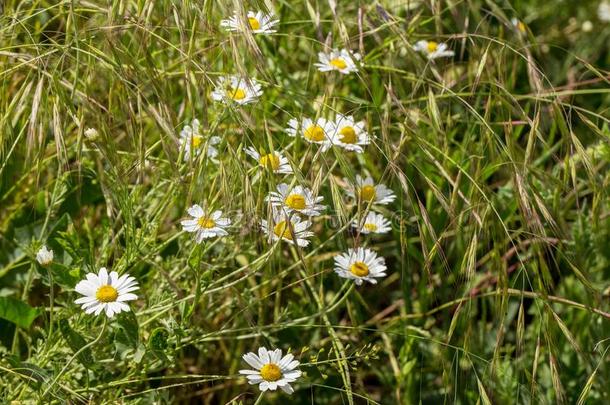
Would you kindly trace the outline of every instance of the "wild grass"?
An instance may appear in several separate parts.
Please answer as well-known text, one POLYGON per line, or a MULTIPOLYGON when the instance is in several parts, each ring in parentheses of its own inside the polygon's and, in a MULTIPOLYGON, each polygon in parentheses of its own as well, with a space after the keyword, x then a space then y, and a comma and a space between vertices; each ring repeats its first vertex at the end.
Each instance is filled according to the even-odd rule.
POLYGON ((0 396, 1 403, 198 403, 425 404, 609 403, 610 273, 609 127, 610 89, 610 25, 596 18, 597 1, 490 0, 266 1, 118 0, 84 1, 6 0, 0 24, 0 396), (314 221, 312 243, 307 248, 267 241, 258 224, 270 214, 265 198, 283 178, 258 169, 243 148, 283 150, 296 172, 285 180, 317 190, 329 208, 314 221), (374 140, 361 155, 334 148, 326 152, 284 132, 289 118, 331 116, 346 112, 366 121, 374 140), (110 319, 85 314, 74 302, 76 282, 103 266, 134 276, 141 285, 130 312, 110 319), (302 377, 293 385, 296 393, 260 392, 237 373, 245 366, 240 356, 261 346, 290 350, 301 363, 302 377), (367 174, 392 188, 398 199, 380 210, 392 223, 392 232, 379 236, 357 235, 349 223, 367 207, 357 206, 344 194, 347 183, 367 174), (389 274, 376 285, 357 286, 333 273, 333 257, 353 246, 368 246, 386 259, 389 274), (192 203, 220 209, 233 220, 229 236, 196 243, 179 225, 192 203), (258 103, 239 107, 212 102, 210 95, 218 78, 234 72, 257 78, 265 88, 258 103), (277 34, 265 36, 225 32, 218 24, 235 10, 272 9, 281 21, 277 34), (218 163, 204 157, 184 161, 179 142, 179 131, 194 118, 200 119, 206 137, 220 136, 218 163), (358 74, 320 73, 314 66, 319 51, 346 47, 364 55, 358 74), (447 42, 456 56, 430 61, 411 49, 420 38, 447 42), (53 264, 42 268, 35 254, 44 243, 55 251, 53 264), (511 17, 526 23, 524 33, 511 24, 511 17), (95 128, 99 135, 94 141, 85 136, 86 128, 95 128))

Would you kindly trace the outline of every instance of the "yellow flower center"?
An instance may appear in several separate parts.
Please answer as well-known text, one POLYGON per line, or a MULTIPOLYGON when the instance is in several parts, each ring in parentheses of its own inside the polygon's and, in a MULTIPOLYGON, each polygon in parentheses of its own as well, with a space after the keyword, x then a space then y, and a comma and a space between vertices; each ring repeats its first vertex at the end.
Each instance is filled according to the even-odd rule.
POLYGON ((271 363, 267 363, 261 368, 260 373, 261 376, 264 380, 272 382, 276 381, 282 378, 282 373, 278 365, 271 363))
POLYGON ((438 47, 438 43, 434 41, 430 41, 427 43, 427 47, 428 53, 432 53, 436 51, 438 47))
POLYGON ((376 191, 374 186, 370 185, 366 185, 362 187, 361 186, 360 193, 359 191, 360 196, 363 200, 370 201, 374 200, 376 196, 376 191))
POLYGON ((372 223, 365 223, 363 228, 370 232, 375 232, 378 228, 376 224, 372 223))
POLYGON ((208 229, 212 228, 216 225, 214 220, 208 217, 204 216, 201 216, 197 221, 198 225, 202 228, 208 229))
POLYGON ((284 238, 288 240, 292 240, 292 235, 290 229, 290 225, 287 224, 287 221, 281 221, 274 226, 274 230, 273 230, 275 235, 281 238, 284 238))
POLYGON ((338 133, 342 136, 340 140, 342 143, 349 144, 355 144, 357 140, 356 132, 353 127, 349 126, 344 126, 338 133))
POLYGON ((350 272, 356 276, 359 277, 364 277, 368 275, 369 273, 369 268, 365 263, 358 261, 353 263, 350 267, 350 272))
POLYGON ((347 65, 344 59, 340 58, 336 58, 329 61, 330 65, 331 65, 337 69, 340 70, 344 69, 348 66, 347 65))
POLYGON ((104 285, 100 287, 99 287, 97 291, 96 292, 96 299, 101 302, 115 302, 118 297, 118 292, 115 288, 110 285, 104 285))
POLYGON ((200 147, 203 141, 203 136, 199 135, 192 135, 191 142, 192 147, 196 149, 200 147))
POLYGON ((234 100, 242 100, 246 97, 246 93, 244 89, 238 88, 237 89, 229 88, 227 92, 228 97, 234 100))
POLYGON ((275 154, 274 153, 270 153, 268 154, 260 157, 259 162, 261 166, 274 170, 278 169, 280 165, 280 161, 279 157, 275 154))
POLYGON ((317 125, 313 125, 309 127, 304 131, 304 136, 311 141, 319 142, 324 140, 325 138, 325 134, 324 129, 317 125))
POLYGON ((248 20, 250 27, 253 30, 259 30, 260 28, 260 23, 257 19, 253 17, 249 17, 248 20))
POLYGON ((524 23, 520 21, 517 23, 517 27, 520 32, 525 33, 526 31, 526 27, 524 23))
POLYGON ((291 195, 287 196, 284 202, 287 206, 293 209, 297 210, 301 210, 305 208, 306 207, 306 203, 305 199, 302 195, 298 194, 289 194, 291 195))

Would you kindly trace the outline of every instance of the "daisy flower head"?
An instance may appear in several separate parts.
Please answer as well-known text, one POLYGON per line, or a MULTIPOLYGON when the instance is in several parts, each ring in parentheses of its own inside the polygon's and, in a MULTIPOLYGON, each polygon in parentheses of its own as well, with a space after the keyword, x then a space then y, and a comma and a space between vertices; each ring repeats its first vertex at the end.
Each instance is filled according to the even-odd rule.
POLYGON ((203 210, 199 205, 195 204, 188 209, 187 212, 192 218, 181 221, 181 224, 186 232, 194 233, 196 242, 201 243, 204 239, 209 238, 228 235, 228 233, 225 229, 231 224, 231 220, 227 218, 222 218, 222 211, 219 210, 209 213, 203 210))
POLYGON ((202 133, 198 119, 193 119, 190 125, 185 125, 180 134, 180 143, 182 148, 184 148, 184 161, 189 160, 191 156, 195 157, 200 154, 205 145, 207 145, 207 149, 204 155, 213 159, 218 155, 218 151, 214 146, 220 143, 221 139, 217 136, 212 136, 206 141, 202 133))
POLYGON ((53 250, 49 250, 46 245, 43 245, 38 251, 36 255, 36 259, 40 265, 45 266, 49 265, 53 260, 54 258, 54 254, 53 250))
POLYGON ((348 183, 347 191, 348 195, 366 204, 370 203, 384 205, 391 203, 395 200, 396 196, 393 192, 383 184, 375 184, 372 178, 368 177, 364 179, 360 176, 356 174, 356 179, 355 186, 350 183, 348 179, 344 180, 348 183))
POLYGON ((341 277, 354 280, 357 285, 361 285, 364 280, 373 284, 377 283, 377 278, 386 277, 386 268, 384 257, 378 257, 376 253, 369 249, 360 248, 354 249, 349 248, 346 253, 340 254, 334 257, 335 267, 335 272, 341 277))
POLYGON ((288 394, 292 394, 294 391, 290 384, 296 381, 302 374, 298 368, 300 363, 289 353, 282 357, 282 349, 268 350, 264 347, 258 348, 258 355, 252 352, 250 352, 242 356, 243 360, 255 370, 248 369, 240 370, 239 373, 245 375, 251 385, 259 385, 259 389, 263 392, 268 390, 275 391, 278 387, 288 394))
POLYGON ((320 72, 338 71, 342 74, 349 74, 353 72, 357 72, 358 68, 355 61, 360 61, 361 55, 358 53, 345 49, 334 49, 328 53, 324 52, 318 52, 319 62, 314 64, 320 72))
POLYGON ((286 213, 295 212, 308 216, 319 216, 326 206, 318 203, 323 201, 323 196, 315 196, 309 188, 298 185, 293 188, 291 188, 288 184, 282 183, 277 186, 277 191, 275 192, 271 191, 265 201, 269 201, 274 208, 282 208, 286 213))
POLYGON ((512 19, 511 17, 511 23, 517 30, 518 31, 523 34, 526 33, 527 29, 525 23, 518 19, 513 17, 512 19))
POLYGON ((219 79, 214 90, 211 95, 213 100, 228 104, 234 103, 240 105, 248 104, 256 101, 262 94, 262 87, 256 80, 234 75, 230 76, 224 76, 219 79))
POLYGON ((356 228, 360 233, 365 234, 373 233, 376 234, 383 234, 388 232, 391 230, 391 226, 390 221, 386 219, 383 215, 370 211, 369 211, 365 218, 360 219, 355 219, 352 223, 352 227, 356 228))
POLYGON ((270 242, 274 242, 280 240, 280 239, 290 243, 302 247, 308 246, 310 242, 308 239, 314 235, 312 231, 308 231, 311 225, 311 222, 307 220, 303 221, 296 215, 287 215, 283 212, 279 210, 273 213, 273 221, 261 220, 261 227, 263 231, 268 237, 270 242))
POLYGON ((332 136, 332 144, 339 146, 349 151, 354 151, 361 154, 364 151, 363 146, 370 144, 370 137, 365 128, 365 123, 362 121, 356 122, 352 116, 345 116, 341 114, 338 114, 335 120, 335 129, 332 136))
POLYGON ((140 289, 135 279, 127 274, 121 276, 115 271, 108 273, 107 268, 101 267, 98 274, 92 273, 88 273, 85 280, 80 281, 75 287, 75 291, 84 296, 74 301, 75 303, 80 305, 86 314, 92 314, 97 315, 104 311, 107 317, 111 318, 116 314, 130 309, 126 302, 136 300, 137 296, 131 292, 140 289))
POLYGON ((237 12, 229 18, 221 21, 220 26, 230 31, 249 31, 255 34, 269 34, 277 32, 274 28, 279 22, 279 20, 275 18, 273 14, 267 14, 261 11, 256 12, 252 11, 248 11, 247 16, 247 24, 243 24, 241 16, 237 12))
POLYGON ((599 3, 598 10, 597 9, 598 18, 602 21, 606 22, 610 22, 610 1, 604 0, 603 1, 599 3))
POLYGON ((419 40, 413 47, 414 51, 420 52, 426 55, 428 59, 434 59, 444 57, 450 57, 454 56, 454 51, 448 49, 448 45, 445 43, 440 43, 433 41, 419 40))
POLYGON ((257 161, 259 166, 264 169, 268 169, 275 173, 282 174, 289 174, 293 172, 292 168, 289 163, 287 158, 280 153, 275 151, 265 154, 261 154, 252 147, 245 148, 245 153, 247 154, 257 161))
POLYGON ((296 137, 298 134, 308 142, 321 145, 321 150, 326 151, 331 145, 331 137, 335 130, 332 122, 323 118, 317 118, 315 121, 309 118, 304 118, 299 122, 298 120, 294 119, 289 120, 286 131, 289 136, 296 137))

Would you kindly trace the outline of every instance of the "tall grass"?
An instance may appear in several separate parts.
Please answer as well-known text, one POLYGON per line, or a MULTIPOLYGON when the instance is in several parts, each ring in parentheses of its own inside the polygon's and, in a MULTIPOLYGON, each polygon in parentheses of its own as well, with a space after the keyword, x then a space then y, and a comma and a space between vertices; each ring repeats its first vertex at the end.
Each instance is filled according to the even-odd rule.
POLYGON ((60 1, 6 0, 0 28, 0 298, 0 403, 221 403, 410 404, 609 403, 610 273, 609 127, 610 25, 596 18, 597 1, 489 0, 270 1, 156 0, 60 1), (329 207, 314 223, 310 247, 268 242, 258 223, 270 216, 266 197, 283 179, 261 170, 244 152, 244 147, 283 150, 296 172, 285 180, 317 190, 329 207), (76 282, 103 266, 135 276, 141 286, 130 312, 109 320, 85 314, 74 302, 76 282), (364 120, 375 138, 362 155, 333 148, 326 152, 284 132, 289 118, 331 116, 345 112, 364 120), (245 366, 240 356, 261 346, 292 350, 304 373, 290 398, 281 392, 260 394, 237 373, 245 366), (357 175, 368 175, 392 188, 399 198, 379 211, 392 221, 391 233, 374 237, 354 233, 349 223, 364 210, 346 196, 345 188, 357 175), (333 257, 353 246, 371 247, 387 260, 388 276, 375 285, 356 286, 333 273, 333 257), (192 203, 222 209, 233 221, 229 236, 197 244, 179 225, 192 203), (239 107, 212 102, 210 95, 218 78, 234 72, 257 78, 265 87, 258 103, 239 107), (265 36, 225 32, 218 24, 234 10, 272 9, 281 21, 277 34, 265 36), (197 117, 207 136, 220 136, 218 163, 204 157, 184 161, 179 142, 179 131, 197 117), (359 73, 345 76, 316 71, 317 53, 330 47, 347 48, 364 54, 359 73), (419 39, 446 41, 456 56, 430 61, 411 49, 419 39), (42 243, 55 250, 54 263, 45 269, 34 258, 42 243), (510 22, 513 17, 526 24, 523 33, 510 22), (97 129, 97 139, 85 137, 87 127, 97 129))

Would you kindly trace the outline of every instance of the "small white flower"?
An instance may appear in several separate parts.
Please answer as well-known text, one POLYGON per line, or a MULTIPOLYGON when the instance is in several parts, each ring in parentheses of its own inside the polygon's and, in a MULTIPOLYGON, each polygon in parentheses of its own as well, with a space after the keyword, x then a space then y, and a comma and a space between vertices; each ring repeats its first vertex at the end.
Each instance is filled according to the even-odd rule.
POLYGON ((195 204, 188 209, 187 212, 193 218, 181 221, 181 224, 186 232, 195 233, 195 238, 197 243, 201 243, 204 239, 209 238, 228 235, 228 232, 224 229, 231 224, 230 218, 222 218, 222 211, 218 210, 211 213, 206 213, 199 205, 195 204))
POLYGON ((369 203, 385 205, 394 201, 396 197, 392 191, 383 184, 378 184, 376 185, 371 177, 364 179, 360 176, 356 175, 355 187, 346 178, 345 180, 348 185, 347 190, 348 195, 364 203, 369 203))
POLYGON ((99 136, 99 135, 98 131, 94 128, 87 128, 84 132, 85 137, 90 141, 95 141, 99 136))
POLYGON ((252 147, 245 148, 246 155, 247 154, 256 160, 261 168, 271 170, 275 173, 284 174, 289 174, 293 172, 292 168, 289 163, 287 158, 280 153, 273 151, 267 154, 262 155, 258 152, 252 147))
POLYGON ((131 310, 126 302, 137 299, 136 295, 131 292, 139 288, 135 279, 127 274, 119 276, 117 272, 113 270, 109 275, 106 268, 102 267, 97 275, 94 273, 88 273, 85 280, 80 281, 75 287, 75 291, 85 296, 75 300, 75 303, 81 305, 87 314, 94 313, 96 316, 105 310, 106 315, 110 318, 121 312, 131 310))
POLYGON ((598 14, 598 18, 602 21, 606 22, 610 22, 610 2, 605 0, 599 4, 597 12, 598 14))
POLYGON ((303 221, 295 214, 288 216, 284 213, 280 211, 276 211, 273 215, 273 220, 270 224, 267 220, 261 220, 261 227, 263 231, 268 237, 270 241, 277 241, 281 239, 290 243, 295 244, 301 247, 305 247, 309 245, 310 241, 307 239, 314 235, 313 232, 307 231, 311 225, 311 222, 307 220, 303 221))
POLYGON ((218 81, 215 89, 212 93, 212 99, 227 104, 234 103, 242 105, 254 102, 262 95, 262 87, 256 80, 235 75, 222 77, 218 81))
POLYGON ((354 280, 357 285, 361 285, 363 281, 367 281, 373 284, 377 283, 376 278, 386 277, 386 268, 384 257, 378 257, 376 253, 369 249, 360 248, 354 249, 350 249, 345 253, 335 256, 335 272, 341 277, 354 280))
POLYGON ((588 20, 587 20, 583 22, 581 28, 583 32, 590 32, 593 30, 594 26, 592 22, 588 20))
POLYGON ((247 14, 247 25, 243 23, 240 15, 236 13, 228 19, 222 20, 220 26, 227 29, 229 31, 250 31, 254 34, 268 34, 276 32, 274 28, 279 22, 279 20, 274 18, 273 14, 267 14, 261 11, 255 12, 250 10, 247 14))
POLYGON ((265 201, 269 201, 274 208, 283 208, 286 213, 295 212, 308 216, 318 216, 327 206, 318 203, 324 200, 322 196, 315 196, 309 188, 298 185, 292 188, 287 184, 283 183, 277 186, 277 192, 270 192, 265 201))
POLYGON ((381 234, 386 233, 391 230, 391 226, 390 221, 386 219, 383 215, 375 213, 376 212, 369 211, 365 218, 360 220, 356 219, 352 222, 352 227, 359 229, 359 233, 366 234, 372 233, 381 234))
POLYGON ((430 59, 434 59, 442 57, 450 57, 454 56, 454 52, 452 50, 448 50, 448 47, 446 43, 438 43, 433 41, 419 40, 413 47, 414 50, 422 53, 426 55, 430 59))
POLYGON ((356 123, 352 116, 345 116, 341 114, 338 114, 335 121, 335 129, 331 137, 332 144, 339 146, 349 151, 354 151, 358 153, 363 153, 363 146, 370 144, 370 137, 365 128, 365 123, 362 121, 356 123))
POLYGON ((252 352, 250 352, 242 356, 243 360, 255 370, 245 369, 238 372, 245 375, 251 385, 259 384, 259 389, 263 392, 268 390, 275 391, 278 387, 288 394, 292 394, 294 391, 290 384, 295 382, 302 374, 298 368, 300 363, 289 353, 282 357, 282 349, 277 349, 269 352, 265 347, 258 348, 258 355, 252 352))
POLYGON ((44 244, 39 250, 37 253, 36 258, 39 264, 43 266, 45 266, 49 264, 53 261, 54 257, 54 254, 53 250, 48 250, 48 248, 44 244))
POLYGON ((331 138, 335 130, 332 122, 322 118, 317 118, 315 121, 309 118, 303 118, 301 122, 294 119, 289 120, 286 131, 289 136, 295 137, 299 135, 308 142, 321 145, 321 149, 324 153, 331 145, 331 138))
POLYGON ((344 49, 339 50, 334 48, 330 53, 320 52, 318 54, 319 62, 314 64, 320 72, 326 72, 336 70, 343 74, 347 74, 358 71, 358 68, 355 62, 361 60, 361 55, 350 50, 344 49))
POLYGON ((191 156, 195 157, 199 155, 204 146, 207 145, 207 151, 205 155, 213 160, 218 155, 218 151, 214 146, 221 142, 221 138, 217 136, 212 136, 206 141, 200 130, 200 124, 197 119, 193 119, 190 125, 185 125, 180 134, 180 143, 182 148, 184 148, 184 160, 189 160, 191 156))
POLYGON ((511 20, 511 23, 517 30, 518 31, 523 34, 526 33, 527 29, 525 23, 518 19, 513 17, 511 20))

